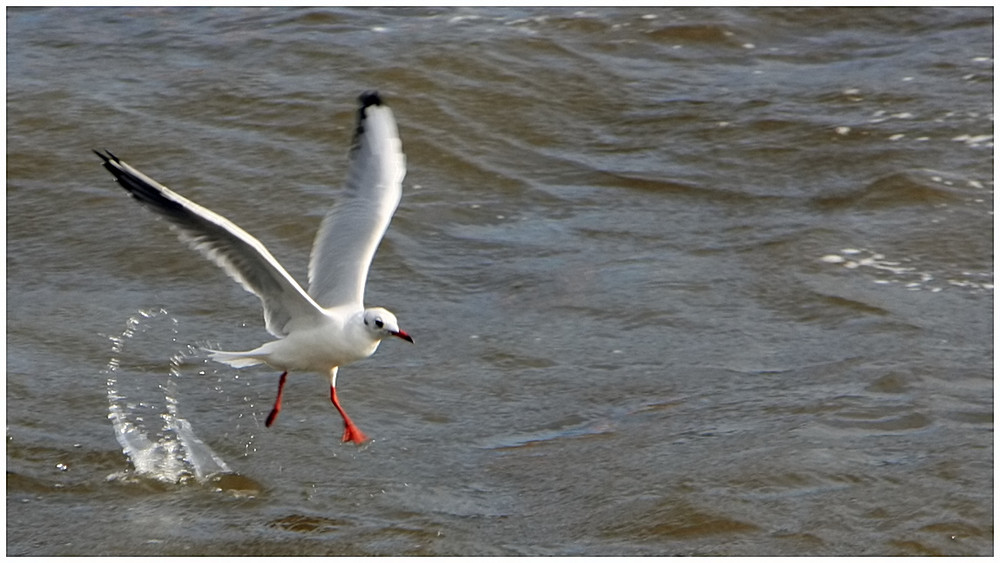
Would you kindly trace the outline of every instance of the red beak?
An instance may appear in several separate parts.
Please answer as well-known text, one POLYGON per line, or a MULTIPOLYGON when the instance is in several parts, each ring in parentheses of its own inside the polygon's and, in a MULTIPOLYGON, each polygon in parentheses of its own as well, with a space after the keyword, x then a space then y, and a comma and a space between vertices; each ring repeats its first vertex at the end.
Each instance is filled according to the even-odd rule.
POLYGON ((401 330, 397 332, 391 332, 391 334, 398 337, 411 343, 413 343, 413 338, 404 331, 401 330))

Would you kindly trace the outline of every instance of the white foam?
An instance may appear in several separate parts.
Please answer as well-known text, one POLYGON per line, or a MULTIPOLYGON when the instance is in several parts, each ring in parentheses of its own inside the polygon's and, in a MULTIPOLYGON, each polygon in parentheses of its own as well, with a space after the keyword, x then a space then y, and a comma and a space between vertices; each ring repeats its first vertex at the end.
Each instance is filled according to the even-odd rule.
POLYGON ((958 287, 976 291, 993 291, 992 272, 960 272, 961 278, 954 277, 943 282, 930 272, 922 271, 916 266, 908 265, 912 263, 911 259, 888 260, 884 254, 865 249, 846 248, 837 253, 826 254, 820 257, 819 261, 827 264, 838 265, 849 270, 867 271, 878 275, 872 282, 881 285, 899 284, 911 291, 927 290, 936 293, 947 287, 958 287))

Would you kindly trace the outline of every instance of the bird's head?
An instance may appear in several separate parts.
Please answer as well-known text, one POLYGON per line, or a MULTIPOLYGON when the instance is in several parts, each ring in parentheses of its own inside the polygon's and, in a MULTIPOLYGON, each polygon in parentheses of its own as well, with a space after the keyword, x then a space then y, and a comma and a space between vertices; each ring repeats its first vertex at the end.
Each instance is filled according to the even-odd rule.
POLYGON ((373 334, 378 340, 390 335, 398 337, 412 343, 413 339, 404 331, 399 328, 397 319, 393 313, 381 307, 373 307, 365 310, 363 316, 363 320, 366 330, 373 334))

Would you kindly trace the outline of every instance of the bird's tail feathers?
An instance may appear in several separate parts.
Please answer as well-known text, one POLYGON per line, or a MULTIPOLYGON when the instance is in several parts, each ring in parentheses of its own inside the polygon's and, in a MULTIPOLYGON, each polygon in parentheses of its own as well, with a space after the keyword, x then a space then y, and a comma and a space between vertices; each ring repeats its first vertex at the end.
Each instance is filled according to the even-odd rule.
POLYGON ((206 349, 204 350, 209 353, 211 359, 218 362, 223 363, 235 368, 241 368, 264 364, 263 360, 257 357, 251 356, 252 352, 231 352, 206 349))

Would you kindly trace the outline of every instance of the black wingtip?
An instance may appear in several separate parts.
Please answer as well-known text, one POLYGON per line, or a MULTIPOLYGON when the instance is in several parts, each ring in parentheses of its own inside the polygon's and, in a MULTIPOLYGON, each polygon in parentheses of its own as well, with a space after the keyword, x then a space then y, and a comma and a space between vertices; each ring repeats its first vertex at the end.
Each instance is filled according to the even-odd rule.
POLYGON ((360 105, 357 115, 357 126, 355 131, 354 144, 356 146, 359 138, 364 134, 364 122, 366 118, 366 109, 372 106, 381 106, 385 104, 376 90, 370 90, 362 93, 358 98, 360 105))
POLYGON ((108 150, 105 150, 103 153, 95 149, 92 149, 94 153, 98 156, 103 160, 106 165, 111 161, 120 162, 120 159, 108 150))
POLYGON ((376 90, 370 90, 362 93, 358 99, 362 110, 371 106, 380 106, 384 104, 382 98, 376 90))

